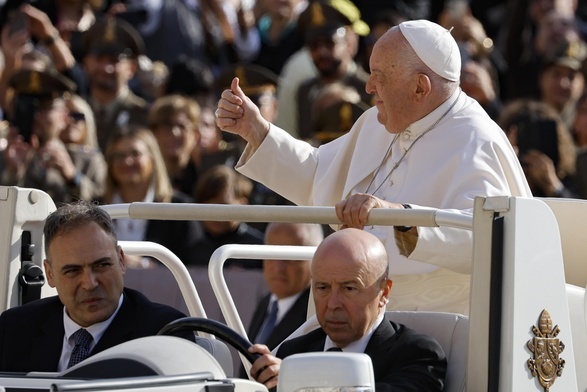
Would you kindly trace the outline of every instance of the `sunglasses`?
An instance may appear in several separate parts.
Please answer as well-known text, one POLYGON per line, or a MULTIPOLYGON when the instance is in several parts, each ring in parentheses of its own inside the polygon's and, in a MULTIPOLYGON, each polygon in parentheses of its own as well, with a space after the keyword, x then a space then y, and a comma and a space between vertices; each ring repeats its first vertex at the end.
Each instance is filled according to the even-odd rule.
POLYGON ((85 116, 83 113, 77 112, 69 112, 69 117, 76 122, 81 121, 85 121, 85 116))

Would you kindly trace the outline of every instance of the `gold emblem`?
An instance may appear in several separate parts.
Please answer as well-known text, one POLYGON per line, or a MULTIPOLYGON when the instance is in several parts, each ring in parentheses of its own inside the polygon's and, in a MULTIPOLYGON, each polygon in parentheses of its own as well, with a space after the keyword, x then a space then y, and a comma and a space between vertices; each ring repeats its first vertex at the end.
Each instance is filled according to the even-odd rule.
POLYGON ((545 308, 541 313, 539 320, 539 327, 532 326, 532 330, 535 336, 527 342, 527 346, 535 356, 527 361, 528 366, 531 371, 533 377, 537 377, 545 392, 548 392, 555 381, 561 375, 566 361, 558 356, 564 350, 565 346, 563 342, 556 338, 560 331, 557 324, 553 329, 551 317, 545 308))
POLYGON ((114 18, 108 18, 106 22, 103 38, 104 43, 105 42, 115 42, 116 39, 115 24, 114 18))
POLYGON ((321 5, 317 3, 313 3, 311 7, 311 20, 310 25, 316 27, 320 26, 324 26, 326 24, 326 20, 324 15, 322 9, 321 5))
POLYGON ((29 93, 37 93, 41 91, 41 84, 40 75, 37 71, 33 71, 29 73, 29 78, 28 85, 26 91, 29 93))

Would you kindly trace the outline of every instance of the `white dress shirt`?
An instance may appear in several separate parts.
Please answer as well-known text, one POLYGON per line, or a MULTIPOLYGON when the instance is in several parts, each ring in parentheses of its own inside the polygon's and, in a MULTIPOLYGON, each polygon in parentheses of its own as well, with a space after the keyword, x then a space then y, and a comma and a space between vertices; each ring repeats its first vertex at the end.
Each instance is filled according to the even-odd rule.
MULTIPOLYGON (((73 340, 72 335, 82 327, 70 318, 65 307, 63 308, 64 336, 60 360, 58 366, 58 372, 66 370, 72 352, 75 346, 75 342, 73 340)), ((93 340, 89 348, 91 352, 99 341, 109 326, 121 307, 123 300, 123 295, 121 293, 117 309, 107 320, 97 323, 85 328, 92 336, 93 340)))

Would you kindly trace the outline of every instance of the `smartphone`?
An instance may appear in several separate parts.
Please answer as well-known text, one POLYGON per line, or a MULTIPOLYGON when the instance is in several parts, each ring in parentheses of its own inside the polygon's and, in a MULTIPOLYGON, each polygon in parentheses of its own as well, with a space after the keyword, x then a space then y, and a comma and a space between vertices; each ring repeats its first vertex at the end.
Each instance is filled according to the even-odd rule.
POLYGON ((14 112, 10 123, 18 129, 18 133, 23 136, 24 140, 29 144, 31 140, 33 124, 35 113, 38 109, 40 105, 40 101, 38 97, 24 94, 20 94, 14 97, 14 112))
POLYGON ((26 16, 23 12, 18 9, 14 9, 9 12, 7 19, 8 34, 13 35, 19 32, 28 30, 28 21, 26 16))
POLYGON ((518 128, 517 143, 519 151, 519 155, 522 156, 528 151, 534 149, 546 154, 553 162, 556 166, 559 160, 557 122, 549 119, 535 119, 527 118, 517 124, 518 128))

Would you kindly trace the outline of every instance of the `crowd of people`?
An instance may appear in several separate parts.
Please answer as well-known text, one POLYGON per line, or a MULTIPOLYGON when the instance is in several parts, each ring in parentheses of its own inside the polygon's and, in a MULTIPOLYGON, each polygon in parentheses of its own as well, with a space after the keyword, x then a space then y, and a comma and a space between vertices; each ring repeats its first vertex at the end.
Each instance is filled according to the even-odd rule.
MULTIPOLYGON (((566 0, 441 0, 396 1, 358 0, 35 0, 4 0, 0 12, 0 184, 44 189, 59 207, 79 200, 88 203, 170 202, 176 203, 333 205, 344 229, 331 237, 327 227, 258 226, 242 222, 192 222, 115 219, 110 237, 120 240, 150 240, 168 247, 187 265, 206 265, 213 250, 226 243, 300 243, 316 245, 327 235, 314 261, 311 310, 318 315, 320 337, 312 335, 320 349, 337 348, 366 352, 379 337, 379 327, 412 345, 411 333, 383 318, 383 308, 442 310, 467 314, 472 235, 448 228, 364 227, 371 208, 448 208, 470 214, 475 196, 502 195, 587 198, 587 66, 587 12, 581 2, 566 0), (352 284, 356 300, 340 297, 334 257, 348 262, 349 283, 366 268, 370 287, 352 284), (354 253, 348 244, 367 244, 378 252, 364 257, 354 253), (349 330, 331 326, 337 316, 359 323, 349 330), (361 266, 366 259, 378 260, 368 268, 361 266)), ((253 368, 253 378, 274 386, 281 357, 300 350, 285 344, 275 357, 268 351, 276 346, 279 323, 297 299, 310 297, 308 265, 296 263, 297 272, 280 271, 271 261, 231 260, 235 268, 263 268, 271 291, 259 306, 250 337, 262 358, 253 368), (289 275, 299 280, 296 289, 282 293, 289 275), (271 287, 274 276, 280 276, 281 287, 271 287), (265 331, 268 324, 276 328, 272 335, 265 331)), ((441 388, 445 361, 433 342, 420 353, 432 363, 425 379, 432 391, 441 388)), ((126 268, 150 268, 158 265, 154 260, 118 255, 121 273, 126 268)), ((74 344, 68 328, 66 351, 54 359, 63 370, 74 344)), ((378 381, 387 380, 405 364, 379 370, 378 381)), ((59 286, 49 258, 46 264, 50 284, 59 286)), ((125 296, 118 278, 113 303, 125 296)), ((381 359, 398 349, 398 345, 374 356, 381 359)), ((75 320, 82 328, 96 321, 75 320)), ((302 323, 307 300, 297 314, 302 323)))

